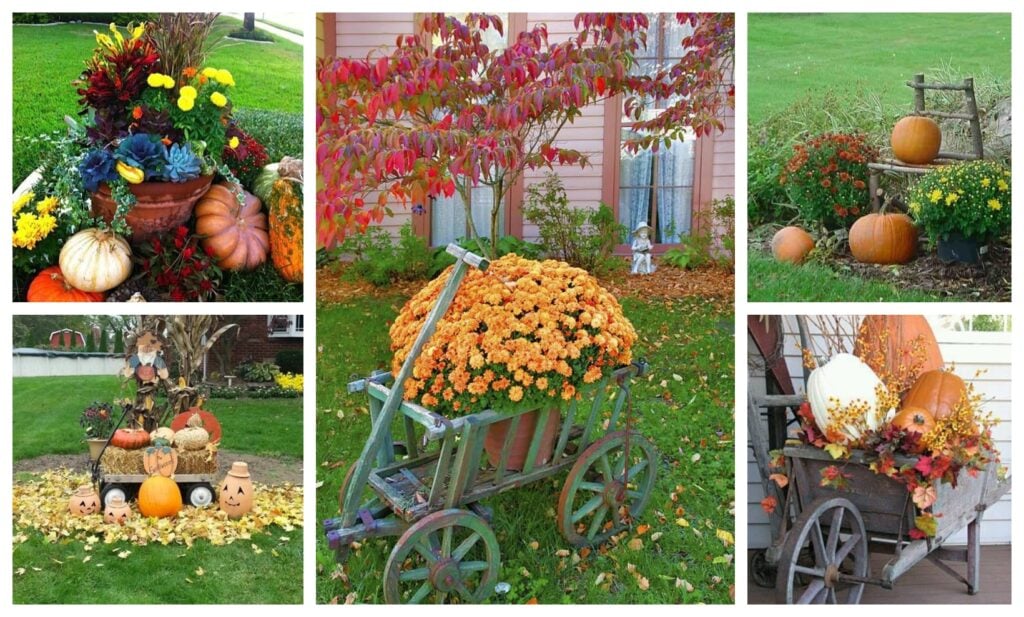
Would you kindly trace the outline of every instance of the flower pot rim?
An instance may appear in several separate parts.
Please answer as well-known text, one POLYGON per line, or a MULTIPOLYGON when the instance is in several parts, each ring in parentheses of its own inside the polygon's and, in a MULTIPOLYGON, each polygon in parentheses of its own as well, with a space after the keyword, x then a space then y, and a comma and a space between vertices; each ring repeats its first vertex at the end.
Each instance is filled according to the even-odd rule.
MULTIPOLYGON (((143 193, 150 192, 142 189, 142 187, 148 187, 161 188, 171 186, 185 187, 194 188, 209 183, 211 185, 216 174, 212 173, 204 175, 182 182, 160 181, 146 181, 136 184, 128 184, 129 188, 134 194, 138 191, 143 193)), ((95 193, 101 193, 105 195, 112 193, 109 183, 104 181, 99 184, 95 193)))

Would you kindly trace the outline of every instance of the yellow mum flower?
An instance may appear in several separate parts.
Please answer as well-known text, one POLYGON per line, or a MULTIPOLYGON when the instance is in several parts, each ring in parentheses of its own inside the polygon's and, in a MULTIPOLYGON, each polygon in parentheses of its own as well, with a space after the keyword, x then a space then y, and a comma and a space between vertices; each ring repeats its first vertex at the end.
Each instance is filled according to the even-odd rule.
POLYGON ((950 192, 946 197, 945 202, 947 206, 949 206, 956 202, 959 198, 959 194, 955 192, 950 192))
POLYGON ((937 203, 941 200, 942 196, 942 191, 939 189, 934 189, 929 196, 929 200, 933 203, 937 203))
POLYGON ((13 202, 12 215, 16 215, 30 202, 35 198, 34 192, 29 192, 24 194, 17 199, 13 202))
POLYGON ((147 78, 147 83, 150 87, 159 88, 164 86, 166 76, 160 73, 151 73, 147 78))
POLYGON ((193 86, 187 85, 181 88, 179 92, 181 97, 185 97, 195 99, 197 95, 197 90, 193 86))
POLYGON ((14 247, 33 250, 38 242, 46 238, 56 227, 56 220, 53 216, 47 215, 38 216, 31 213, 22 213, 18 219, 12 241, 14 247))
POLYGON ((916 215, 920 213, 921 209, 921 204, 915 201, 909 204, 909 208, 912 213, 916 215))
POLYGON ((235 149, 239 146, 240 142, 238 137, 236 136, 232 136, 229 141, 228 144, 231 149, 235 149))
POLYGON ((1008 190, 1009 186, 1004 180, 1000 179, 999 179, 997 183, 997 187, 999 191, 1003 191, 1004 192, 1008 190))
POLYGON ((993 210, 996 211, 1000 210, 1002 206, 999 200, 995 199, 990 199, 987 203, 988 207, 993 210))
POLYGON ((177 106, 183 111, 187 112, 193 109, 195 101, 195 98, 190 97, 180 96, 177 102, 177 106))
POLYGON ((50 196, 38 202, 36 206, 37 212, 41 215, 48 215, 55 209, 59 202, 56 197, 50 196))
POLYGON ((981 180, 981 186, 985 188, 989 187, 991 183, 991 179, 987 177, 986 177, 981 180))
POLYGON ((216 81, 223 85, 230 86, 234 86, 235 84, 232 74, 228 70, 224 69, 216 70, 216 74, 213 76, 216 81))
POLYGON ((211 67, 207 67, 202 70, 202 75, 206 76, 206 77, 211 79, 215 79, 218 73, 217 69, 211 67))
POLYGON ((210 99, 213 104, 218 107, 224 107, 227 103, 227 99, 224 94, 219 92, 215 92, 211 94, 210 99))
POLYGON ((163 75, 163 87, 166 89, 173 89, 176 85, 175 79, 169 75, 163 75))

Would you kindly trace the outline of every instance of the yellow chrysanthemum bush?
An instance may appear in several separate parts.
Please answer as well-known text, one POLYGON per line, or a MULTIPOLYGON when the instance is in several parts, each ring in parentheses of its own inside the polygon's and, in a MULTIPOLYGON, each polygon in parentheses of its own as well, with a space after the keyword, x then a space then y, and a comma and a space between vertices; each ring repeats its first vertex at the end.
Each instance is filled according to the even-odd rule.
MULTIPOLYGON (((629 363, 636 333, 615 297, 603 288, 587 271, 554 260, 534 261, 511 254, 494 261, 486 271, 470 270, 454 299, 415 363, 412 376, 405 384, 404 397, 443 414, 468 414, 490 409, 508 412, 561 404, 579 396, 586 386, 595 383, 615 368, 629 363)), ((398 372, 446 283, 450 269, 432 281, 406 303, 390 329, 394 373, 398 372)))
POLYGON ((1000 164, 992 161, 980 160, 940 167, 928 173, 911 189, 908 200, 910 212, 932 240, 948 239, 951 234, 958 233, 966 238, 983 243, 1009 232, 1011 219, 1011 172, 1000 164))

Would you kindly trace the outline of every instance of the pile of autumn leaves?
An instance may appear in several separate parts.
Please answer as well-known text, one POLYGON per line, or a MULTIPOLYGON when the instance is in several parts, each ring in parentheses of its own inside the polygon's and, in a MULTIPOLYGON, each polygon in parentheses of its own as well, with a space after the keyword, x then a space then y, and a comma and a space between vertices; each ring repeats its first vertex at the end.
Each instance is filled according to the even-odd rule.
POLYGON ((205 540, 216 546, 250 539, 254 534, 271 533, 269 527, 274 526, 287 533, 303 526, 303 487, 286 484, 277 486, 256 485, 252 512, 236 520, 229 519, 226 513, 215 507, 183 509, 175 518, 132 517, 123 525, 104 522, 102 513, 77 517, 68 512, 68 497, 78 487, 89 482, 89 476, 62 469, 43 472, 36 481, 15 483, 13 489, 13 516, 16 544, 28 540, 25 530, 36 530, 50 543, 70 539, 91 543, 101 541, 107 545, 119 542, 127 542, 141 546, 155 543, 163 545, 182 544, 191 547, 196 540, 205 540))

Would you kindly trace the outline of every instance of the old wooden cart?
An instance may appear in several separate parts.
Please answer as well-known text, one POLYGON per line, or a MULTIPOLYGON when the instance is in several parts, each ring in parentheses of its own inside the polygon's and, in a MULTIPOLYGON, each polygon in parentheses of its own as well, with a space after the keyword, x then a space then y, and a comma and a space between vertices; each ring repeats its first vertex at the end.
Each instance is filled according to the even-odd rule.
POLYGON ((402 385, 411 371, 412 364, 454 296, 469 266, 486 269, 488 262, 453 245, 448 249, 458 260, 445 287, 396 378, 382 372, 349 385, 350 391, 367 391, 373 428, 356 463, 350 469, 338 494, 342 516, 324 521, 326 536, 339 561, 346 560, 352 543, 373 537, 399 536, 384 567, 384 598, 389 603, 447 602, 481 602, 493 592, 500 572, 500 550, 489 523, 493 513, 479 502, 483 499, 569 470, 558 504, 557 519, 561 533, 574 546, 598 545, 628 526, 644 510, 655 483, 659 458, 652 443, 629 428, 630 379, 646 370, 643 362, 619 369, 592 388, 582 401, 572 401, 565 410, 541 409, 522 470, 509 469, 509 445, 524 414, 500 414, 490 410, 451 419, 402 399, 402 385), (510 422, 499 461, 493 465, 482 454, 486 433, 496 422, 510 422), (543 426, 552 413, 563 414, 551 456, 540 458, 543 426))

